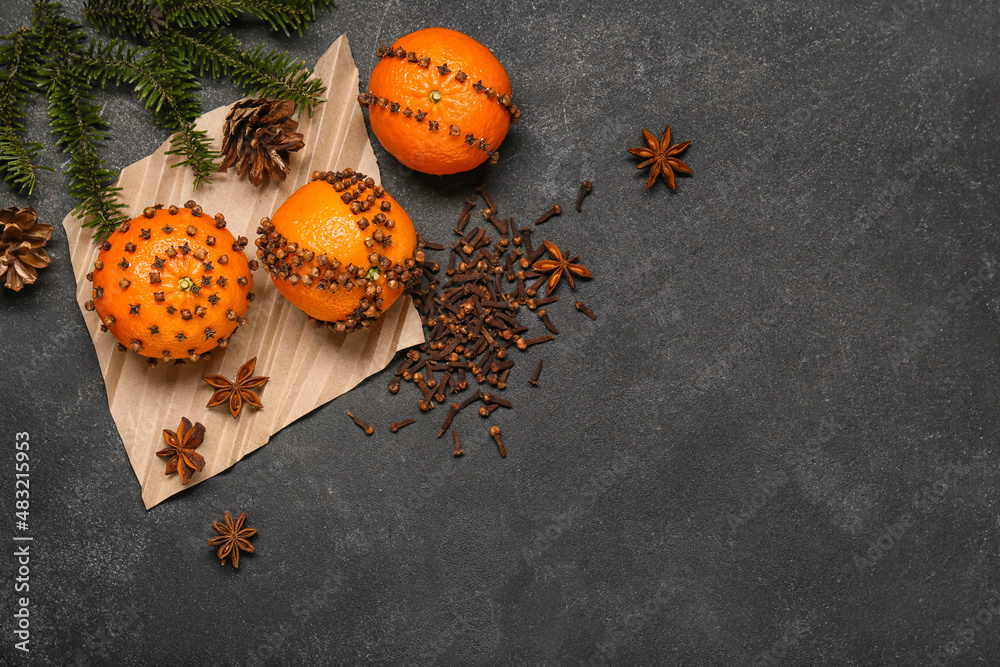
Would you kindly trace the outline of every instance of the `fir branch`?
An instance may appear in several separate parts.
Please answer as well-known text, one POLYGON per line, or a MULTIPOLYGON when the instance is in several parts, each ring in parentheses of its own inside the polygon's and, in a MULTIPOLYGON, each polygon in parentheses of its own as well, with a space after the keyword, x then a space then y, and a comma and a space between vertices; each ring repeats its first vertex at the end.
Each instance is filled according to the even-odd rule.
POLYGON ((23 133, 25 115, 22 107, 24 96, 28 93, 32 77, 31 65, 38 60, 37 37, 31 29, 24 28, 2 38, 5 42, 0 48, 0 70, 3 76, 0 82, 0 126, 11 127, 23 133))
POLYGON ((142 49, 133 49, 119 39, 108 42, 95 41, 78 61, 82 71, 103 85, 108 81, 132 86, 138 98, 160 124, 175 133, 171 140, 172 149, 165 154, 185 156, 186 160, 174 165, 192 168, 195 189, 210 181, 218 168, 216 161, 218 154, 210 149, 211 139, 206 132, 194 129, 194 122, 200 112, 200 99, 197 94, 198 82, 188 70, 177 52, 168 47, 160 37, 154 37, 150 46, 142 49))
POLYGON ((97 144, 108 138, 108 124, 101 116, 101 108, 95 100, 90 78, 72 64, 86 38, 79 24, 64 17, 60 3, 35 2, 34 28, 42 39, 42 48, 47 57, 39 69, 38 83, 48 97, 48 114, 52 132, 56 137, 56 144, 69 155, 69 164, 64 173, 70 180, 70 193, 80 201, 72 213, 81 217, 90 217, 83 226, 96 228, 95 239, 115 230, 127 218, 121 213, 125 206, 116 196, 120 188, 110 186, 116 177, 116 172, 106 168, 98 153, 97 144))
POLYGON ((169 31, 165 38, 176 44, 188 60, 198 67, 201 73, 208 71, 215 77, 226 75, 248 96, 272 97, 290 100, 296 103, 300 114, 305 110, 311 115, 313 107, 324 101, 321 96, 325 89, 320 79, 313 77, 313 72, 305 67, 305 63, 279 51, 267 52, 263 44, 248 52, 242 51, 240 43, 235 38, 217 29, 210 31, 202 30, 196 34, 188 31, 169 31))
POLYGON ((95 228, 95 239, 112 232, 127 219, 120 211, 126 206, 116 198, 121 188, 111 186, 118 174, 104 167, 96 148, 97 143, 108 138, 108 123, 100 117, 101 108, 95 103, 90 83, 67 67, 59 67, 49 79, 47 90, 50 124, 57 139, 56 144, 70 155, 68 168, 63 173, 70 178, 70 193, 81 201, 72 212, 79 217, 90 217, 82 226, 95 228))
POLYGON ((333 0, 165 0, 164 5, 166 26, 176 28, 208 27, 213 28, 228 24, 243 12, 249 13, 267 23, 272 30, 282 32, 289 37, 293 31, 300 36, 311 21, 315 20, 317 7, 327 11, 337 6, 333 0))
POLYGON ((83 9, 83 17, 97 28, 116 35, 126 35, 138 40, 146 40, 153 31, 163 26, 163 13, 157 4, 149 3, 139 0, 86 0, 83 9))
POLYGON ((140 62, 141 66, 152 70, 157 60, 166 65, 170 87, 164 88, 161 95, 168 103, 174 122, 168 128, 176 130, 176 134, 171 138, 171 150, 165 152, 166 155, 180 155, 187 158, 173 166, 190 168, 194 175, 194 188, 198 189, 204 184, 211 182, 213 174, 217 172, 219 153, 211 149, 212 139, 205 130, 197 130, 194 124, 200 112, 201 100, 197 92, 199 85, 191 70, 191 66, 176 47, 158 36, 152 43, 152 52, 140 62))
POLYGON ((34 164, 37 153, 44 147, 40 143, 24 141, 25 125, 24 98, 30 91, 29 86, 33 81, 33 72, 39 60, 38 37, 30 28, 23 28, 10 35, 2 38, 5 42, 0 48, 0 175, 15 190, 21 194, 32 194, 35 185, 36 169, 52 169, 34 164))
POLYGON ((203 185, 211 182, 213 174, 219 169, 216 160, 219 156, 218 152, 211 149, 213 139, 208 135, 207 131, 195 129, 194 125, 187 125, 174 135, 170 141, 172 148, 163 154, 168 155, 181 155, 187 159, 172 165, 176 167, 190 167, 194 175, 194 188, 198 189, 203 185))
POLYGON ((0 126, 0 175, 14 190, 23 195, 32 195, 36 180, 36 170, 53 171, 50 167, 36 164, 35 160, 38 153, 45 147, 39 142, 25 142, 20 134, 11 126, 0 126))
MULTIPOLYGON (((316 13, 314 0, 250 0, 242 3, 244 10, 267 22, 273 31, 282 31, 286 36, 290 36, 293 31, 300 36, 311 21, 315 19, 316 13)), ((324 8, 329 9, 328 5, 333 3, 323 2, 324 8)))
POLYGON ((313 77, 313 72, 305 67, 304 61, 297 60, 285 52, 274 50, 267 52, 264 45, 260 45, 249 52, 241 53, 242 70, 230 73, 230 77, 235 84, 246 90, 252 90, 257 96, 274 97, 295 101, 299 107, 308 110, 310 116, 315 105, 326 100, 320 96, 326 89, 321 80, 313 77))
POLYGON ((234 0, 164 0, 165 23, 167 28, 217 27, 221 25, 226 25, 239 15, 242 9, 239 3, 234 0))

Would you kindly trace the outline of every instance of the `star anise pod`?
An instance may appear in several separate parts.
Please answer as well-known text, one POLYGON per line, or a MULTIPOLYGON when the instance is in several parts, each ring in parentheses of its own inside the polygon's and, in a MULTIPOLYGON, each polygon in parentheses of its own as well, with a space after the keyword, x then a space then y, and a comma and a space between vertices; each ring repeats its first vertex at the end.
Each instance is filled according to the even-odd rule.
POLYGON ((262 386, 268 381, 269 377, 263 376, 251 377, 255 367, 256 357, 242 364, 234 382, 221 375, 207 375, 202 378, 205 382, 218 389, 211 398, 206 407, 213 407, 228 402, 230 411, 234 419, 239 415, 244 401, 256 408, 262 408, 262 404, 256 392, 252 390, 262 386))
POLYGON ((540 259, 532 265, 532 269, 545 273, 551 273, 546 286, 546 295, 551 294, 564 275, 572 288, 575 290, 574 275, 586 278, 592 278, 592 272, 581 264, 576 263, 579 258, 579 254, 567 259, 556 245, 546 240, 542 240, 551 259, 540 259))
POLYGON ((685 150, 691 142, 685 142, 681 144, 670 145, 671 137, 671 130, 668 125, 659 141, 649 132, 642 128, 648 147, 628 148, 628 152, 636 156, 648 159, 636 166, 638 170, 649 166, 650 170, 647 180, 646 189, 648 190, 655 182, 658 176, 662 176, 663 179, 671 189, 675 189, 675 179, 674 172, 690 174, 694 171, 676 156, 685 150))
POLYGON ((234 104, 224 123, 222 152, 223 160, 218 171, 225 172, 235 164, 238 174, 247 174, 254 186, 260 186, 269 176, 279 181, 284 181, 289 170, 290 153, 304 148, 303 134, 296 132, 299 123, 291 118, 295 110, 295 103, 286 99, 245 99, 234 104))
POLYGON ((197 423, 193 426, 185 416, 181 422, 176 432, 164 429, 163 434, 169 448, 156 452, 157 456, 170 458, 167 464, 166 475, 179 473, 182 483, 187 484, 191 479, 193 472, 203 470, 206 463, 205 459, 194 450, 202 443, 206 429, 201 423, 197 423))
POLYGON ((47 224, 37 223, 37 213, 34 208, 24 208, 10 207, 0 211, 0 280, 4 280, 5 287, 19 292, 25 285, 33 284, 37 277, 37 270, 45 268, 50 264, 51 259, 44 247, 53 235, 53 227, 47 224))
POLYGON ((212 527, 219 535, 207 541, 209 545, 219 547, 218 556, 221 560, 221 564, 225 565, 227 557, 231 560, 233 567, 238 569, 240 551, 254 553, 254 548, 248 539, 257 533, 257 528, 243 528, 246 518, 246 512, 241 513, 235 522, 228 511, 224 512, 224 522, 213 522, 212 527))

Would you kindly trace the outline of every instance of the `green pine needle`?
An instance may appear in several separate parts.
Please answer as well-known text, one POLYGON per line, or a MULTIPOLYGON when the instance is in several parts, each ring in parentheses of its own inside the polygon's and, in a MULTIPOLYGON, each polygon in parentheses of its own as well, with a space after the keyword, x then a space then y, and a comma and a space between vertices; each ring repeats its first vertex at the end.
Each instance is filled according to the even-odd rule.
POLYGON ((61 3, 37 2, 35 6, 34 28, 42 40, 42 50, 48 57, 39 69, 37 82, 48 98, 48 113, 51 129, 56 138, 56 143, 70 158, 64 174, 70 178, 70 193, 80 201, 73 214, 90 218, 83 226, 96 228, 95 237, 101 237, 115 230, 127 218, 121 213, 125 206, 116 196, 120 188, 110 187, 118 174, 106 168, 98 154, 97 145, 109 137, 108 124, 101 116, 101 108, 97 103, 89 77, 73 65, 86 38, 80 25, 63 15, 61 3))
POLYGON ((194 130, 194 123, 200 111, 200 99, 197 94, 198 82, 186 68, 178 53, 159 36, 153 38, 151 47, 133 49, 119 40, 93 42, 87 52, 78 62, 82 71, 103 85, 109 81, 132 86, 138 98, 159 123, 176 134, 171 140, 172 149, 165 154, 185 156, 185 160, 173 165, 192 168, 196 190, 209 181, 218 168, 218 153, 210 149, 211 139, 206 133, 194 130))
POLYGON ((156 3, 137 2, 132 0, 85 0, 82 16, 97 28, 116 35, 126 35, 138 40, 145 40, 151 34, 154 25, 163 26, 163 13, 156 3))
POLYGON ((40 168, 49 169, 35 164, 36 155, 43 147, 40 143, 24 141, 25 125, 24 101, 33 82, 39 59, 38 36, 31 28, 23 28, 4 38, 0 48, 0 176, 21 194, 32 195, 36 180, 36 170, 40 168))
POLYGON ((198 189, 203 185, 211 182, 212 176, 217 171, 218 165, 214 161, 219 157, 219 153, 211 149, 212 138, 204 130, 197 130, 191 126, 183 129, 171 138, 171 150, 166 151, 164 155, 184 155, 186 159, 172 166, 175 167, 190 167, 194 174, 194 188, 198 189))
POLYGON ((308 24, 315 19, 317 8, 329 11, 337 5, 331 0, 165 0, 163 4, 165 13, 165 22, 168 28, 185 28, 206 27, 213 28, 226 25, 242 13, 249 13, 267 23, 272 30, 282 32, 289 37, 293 32, 301 36, 308 24))
POLYGON ((237 39, 218 30, 202 30, 196 34, 186 31, 172 31, 167 36, 202 73, 209 72, 215 77, 226 75, 248 96, 270 97, 290 100, 296 103, 299 113, 306 111, 311 115, 313 107, 325 100, 321 96, 325 89, 321 80, 317 79, 301 60, 295 60, 286 53, 275 50, 268 52, 262 44, 249 52, 243 52, 237 39))
POLYGON ((240 54, 240 68, 230 73, 231 79, 247 93, 259 96, 295 100, 300 112, 306 109, 311 117, 313 107, 325 100, 321 96, 326 89, 321 80, 313 78, 313 72, 305 67, 305 62, 296 60, 287 53, 275 50, 268 52, 263 44, 252 50, 240 54))
POLYGON ((36 170, 41 169, 49 171, 54 171, 49 167, 36 164, 35 160, 37 153, 43 149, 43 144, 35 142, 24 142, 17 132, 12 126, 0 127, 0 176, 10 184, 21 195, 32 195, 36 181, 36 170))

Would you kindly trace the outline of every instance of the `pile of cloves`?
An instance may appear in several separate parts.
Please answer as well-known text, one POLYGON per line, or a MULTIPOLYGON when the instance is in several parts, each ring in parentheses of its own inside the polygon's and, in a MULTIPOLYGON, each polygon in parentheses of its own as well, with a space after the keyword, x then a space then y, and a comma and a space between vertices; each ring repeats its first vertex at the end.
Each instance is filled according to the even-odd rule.
MULTIPOLYGON (((469 197, 461 211, 454 231, 458 239, 447 246, 419 239, 421 250, 448 251, 448 261, 442 278, 440 264, 427 259, 420 285, 406 290, 411 294, 427 332, 426 342, 409 350, 388 384, 389 392, 398 393, 404 380, 415 384, 420 392, 419 409, 427 413, 449 396, 467 390, 472 382, 489 387, 489 392, 479 388, 462 402, 453 402, 437 437, 446 434, 456 416, 467 407, 479 403, 478 413, 486 419, 498 408, 512 409, 512 403, 496 393, 505 389, 514 364, 512 348, 520 351, 553 340, 558 331, 545 307, 558 301, 558 296, 535 297, 549 276, 530 267, 547 251, 543 243, 533 244, 531 236, 535 226, 562 211, 557 205, 533 225, 519 227, 513 217, 500 218, 498 205, 485 187, 476 189, 487 207, 482 211, 483 225, 469 227, 477 202, 469 197), (529 336, 530 327, 518 317, 524 307, 535 312, 549 334, 529 336)), ((489 434, 496 440, 502 457, 507 453, 499 439, 499 430, 495 425, 489 434)), ((542 366, 540 359, 529 384, 537 387, 542 366)))

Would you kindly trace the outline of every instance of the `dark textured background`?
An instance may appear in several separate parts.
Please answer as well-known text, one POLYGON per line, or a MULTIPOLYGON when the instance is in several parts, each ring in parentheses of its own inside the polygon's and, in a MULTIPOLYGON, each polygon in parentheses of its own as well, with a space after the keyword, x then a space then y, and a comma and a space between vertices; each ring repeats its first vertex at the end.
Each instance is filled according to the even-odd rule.
MULTIPOLYGON (((491 48, 508 69, 524 119, 507 137, 498 167, 448 179, 414 175, 376 146, 384 181, 430 239, 447 240, 463 198, 483 181, 522 224, 559 201, 568 211, 542 228, 547 237, 581 255, 596 277, 575 292, 600 315, 594 323, 573 310, 570 291, 550 310, 563 335, 522 358, 510 380, 514 410, 497 414, 509 451, 501 461, 478 415, 457 420, 468 455, 453 460, 448 442, 435 440, 443 408, 394 436, 385 425, 416 413, 413 396, 387 394, 388 370, 299 421, 231 470, 147 512, 109 412, 99 368, 73 293, 72 273, 61 225, 52 244, 53 264, 32 289, 0 295, 0 432, 4 441, 1 509, 10 518, 14 432, 31 431, 32 662, 39 664, 518 664, 835 665, 1000 665, 997 379, 998 262, 998 100, 1000 9, 995 2, 724 3, 536 2, 344 2, 300 39, 276 39, 248 21, 237 32, 250 46, 266 39, 312 62, 345 30, 365 82, 379 43, 437 23, 467 32, 491 48), (670 123, 696 175, 648 191, 625 148, 641 144, 640 126, 659 134, 670 123), (220 566, 205 541, 223 510, 245 511, 260 533, 238 573, 220 566), (373 419, 378 433, 368 439, 343 415, 346 408, 373 419), (570 209, 582 178, 596 184, 581 216, 570 209), (541 388, 525 382, 539 353, 546 359, 541 388)), ((116 169, 147 155, 165 139, 126 91, 109 91, 105 111, 116 132, 102 152, 116 169)), ((35 205, 44 221, 57 223, 72 205, 63 177, 46 173, 31 199, 0 193, 3 205, 35 205)), ((14 559, 5 556, 0 656, 13 662, 11 589, 14 559)), ((17 0, 0 17, 3 33, 29 21, 29 2, 17 0)), ((206 83, 205 109, 239 98, 227 83, 206 83)), ((42 103, 32 103, 34 137, 49 142, 42 103)), ((44 162, 59 167, 65 157, 48 148, 44 162)))

